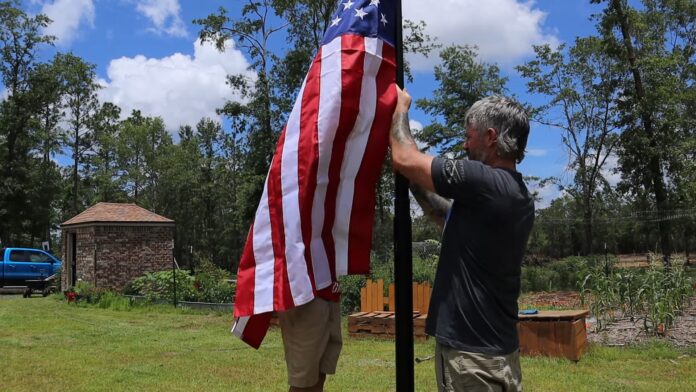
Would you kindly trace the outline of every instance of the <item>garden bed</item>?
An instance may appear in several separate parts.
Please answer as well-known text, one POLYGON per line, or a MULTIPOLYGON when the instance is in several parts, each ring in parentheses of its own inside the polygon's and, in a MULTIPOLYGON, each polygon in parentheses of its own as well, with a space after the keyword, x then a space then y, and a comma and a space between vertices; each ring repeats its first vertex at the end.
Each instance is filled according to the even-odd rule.
MULTIPOLYGON (((596 322, 592 315, 586 319, 588 339, 591 343, 613 346, 622 346, 642 343, 654 339, 655 335, 649 335, 644 331, 642 318, 638 317, 631 321, 630 317, 625 317, 621 314, 615 314, 616 319, 608 324, 605 330, 599 332, 595 332, 596 322)), ((579 293, 571 291, 558 291, 554 292, 545 292, 525 293, 520 296, 520 309, 528 308, 547 309, 582 309, 587 307, 581 305, 579 293)), ((682 315, 676 318, 673 326, 666 331, 665 336, 660 338, 679 347, 696 346, 696 296, 690 298, 690 303, 685 309, 682 315)))

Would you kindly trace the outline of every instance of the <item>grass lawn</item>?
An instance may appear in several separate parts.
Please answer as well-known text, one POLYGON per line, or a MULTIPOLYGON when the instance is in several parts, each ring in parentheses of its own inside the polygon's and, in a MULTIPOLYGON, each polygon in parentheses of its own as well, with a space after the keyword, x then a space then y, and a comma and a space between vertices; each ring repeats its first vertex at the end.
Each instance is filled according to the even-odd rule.
MULTIPOLYGON (((1 295, 0 300, 0 391, 286 391, 285 367, 279 330, 271 329, 260 351, 252 350, 229 334, 231 315, 202 314, 162 307, 120 311, 68 304, 54 297, 24 299, 19 296, 1 295)), ((525 391, 696 391, 696 348, 677 350, 660 342, 632 348, 593 347, 579 363, 543 358, 522 358, 525 391)), ((337 375, 328 378, 326 391, 394 391, 394 342, 351 339, 344 335, 344 346, 337 375)), ((435 391, 434 360, 415 365, 416 391, 435 391)), ((415 345, 415 357, 423 358, 434 354, 433 340, 415 345)))

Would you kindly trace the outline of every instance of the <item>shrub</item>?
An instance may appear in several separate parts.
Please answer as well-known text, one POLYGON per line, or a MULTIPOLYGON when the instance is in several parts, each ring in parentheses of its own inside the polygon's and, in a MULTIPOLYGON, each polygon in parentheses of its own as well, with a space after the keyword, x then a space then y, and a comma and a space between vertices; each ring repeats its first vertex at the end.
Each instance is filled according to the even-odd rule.
MULTIPOLYGON (((127 292, 132 294, 145 296, 148 301, 156 302, 164 300, 170 302, 174 302, 174 287, 173 274, 171 270, 149 273, 135 279, 127 286, 127 292)), ((176 279, 176 292, 178 300, 189 301, 194 301, 195 297, 194 278, 188 272, 181 270, 177 270, 175 275, 176 279)))
POLYGON ((79 303, 79 301, 86 302, 92 304, 98 303, 101 297, 109 291, 104 288, 98 288, 86 282, 80 281, 69 291, 75 292, 75 298, 79 303))
POLYGON ((341 306, 343 314, 347 314, 360 310, 360 289, 365 286, 366 277, 361 275, 350 275, 341 277, 339 280, 342 292, 341 297, 341 306))
MULTIPOLYGON (((177 270, 176 275, 176 292, 177 300, 182 301, 220 303, 229 303, 233 301, 235 290, 235 285, 229 282, 229 273, 219 268, 212 263, 204 260, 199 266, 196 276, 191 276, 187 271, 177 270)), ((141 295, 151 302, 163 301, 174 302, 174 286, 172 270, 158 272, 146 274, 131 281, 124 289, 124 294, 141 295)))

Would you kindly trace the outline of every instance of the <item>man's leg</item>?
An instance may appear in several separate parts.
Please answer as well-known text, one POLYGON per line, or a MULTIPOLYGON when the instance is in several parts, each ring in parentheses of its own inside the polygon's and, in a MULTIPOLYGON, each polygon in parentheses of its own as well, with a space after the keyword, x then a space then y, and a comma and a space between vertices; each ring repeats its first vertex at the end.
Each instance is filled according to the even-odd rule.
POLYGON ((519 360, 519 351, 503 356, 490 355, 460 351, 437 343, 436 352, 436 374, 439 391, 444 392, 456 391, 517 392, 522 391, 522 378, 519 360))
POLYGON ((327 373, 333 375, 341 348, 340 335, 340 309, 339 304, 317 298, 309 303, 279 314, 279 318, 283 339, 290 391, 305 391, 309 392, 322 391, 327 373), (337 322, 338 326, 338 342, 335 335, 337 322))
POLYGON ((290 392, 323 392, 323 388, 326 377, 326 374, 322 373, 320 373, 319 377, 319 381, 313 386, 305 388, 296 387, 290 386, 289 391, 290 392))

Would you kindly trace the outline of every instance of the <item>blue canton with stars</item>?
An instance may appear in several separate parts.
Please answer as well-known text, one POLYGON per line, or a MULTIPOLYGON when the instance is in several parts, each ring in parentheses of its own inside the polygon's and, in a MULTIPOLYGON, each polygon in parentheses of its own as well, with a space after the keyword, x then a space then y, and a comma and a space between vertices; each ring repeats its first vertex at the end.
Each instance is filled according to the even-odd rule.
POLYGON ((337 37, 347 33, 353 33, 368 37, 375 37, 379 38, 395 47, 395 19, 396 7, 400 0, 341 0, 337 11, 332 18, 321 45, 329 43, 337 37))

